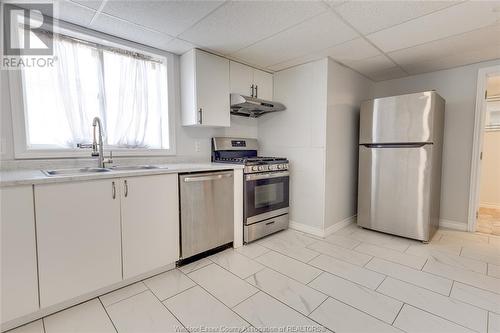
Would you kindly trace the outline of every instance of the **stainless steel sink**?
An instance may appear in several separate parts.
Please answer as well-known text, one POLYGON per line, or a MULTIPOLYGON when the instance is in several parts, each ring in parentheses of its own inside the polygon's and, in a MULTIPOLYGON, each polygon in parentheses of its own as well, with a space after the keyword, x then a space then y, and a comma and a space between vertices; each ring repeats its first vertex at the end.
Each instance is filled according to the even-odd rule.
POLYGON ((111 170, 120 171, 144 170, 157 169, 167 169, 167 167, 165 167, 154 165, 135 165, 127 166, 123 165, 125 166, 115 166, 111 167, 111 170))
POLYGON ((42 172, 48 176, 62 176, 77 175, 93 173, 109 172, 113 170, 106 168, 76 168, 74 169, 68 169, 46 170, 42 170, 42 172))

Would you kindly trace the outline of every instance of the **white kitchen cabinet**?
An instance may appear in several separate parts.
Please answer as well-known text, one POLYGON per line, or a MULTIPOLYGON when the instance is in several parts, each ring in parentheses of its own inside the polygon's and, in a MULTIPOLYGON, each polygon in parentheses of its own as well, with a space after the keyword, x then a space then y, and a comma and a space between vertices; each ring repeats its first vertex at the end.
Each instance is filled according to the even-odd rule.
POLYGON ((273 100, 273 75, 269 73, 260 70, 254 69, 254 83, 256 87, 255 90, 255 97, 266 100, 273 100))
POLYGON ((121 247, 120 214, 120 195, 117 180, 110 179, 84 182, 35 185, 35 194, 39 276, 40 298, 41 307, 45 307, 83 295, 118 282, 122 280, 121 247))
POLYGON ((168 174, 166 175, 159 175, 127 178, 120 181, 122 187, 121 196, 123 263, 123 274, 125 279, 139 275, 163 266, 173 263, 179 259, 179 210, 178 187, 178 174, 168 174))
POLYGON ((4 323, 27 314, 37 311, 39 307, 38 298, 37 266, 36 257, 35 225, 33 197, 33 188, 30 186, 8 187, 0 189, 1 214, 1 321, 4 323))
POLYGON ((272 100, 273 96, 273 75, 264 71, 236 62, 230 60, 230 92, 252 97, 256 97, 261 99, 272 100))
POLYGON ((230 127, 230 111, 229 96, 230 92, 229 83, 229 60, 197 49, 194 49, 181 56, 180 64, 181 74, 181 98, 182 120, 183 126, 199 126, 230 127))
POLYGON ((254 68, 245 65, 237 62, 230 61, 230 93, 237 93, 246 96, 253 96, 254 92, 254 68))

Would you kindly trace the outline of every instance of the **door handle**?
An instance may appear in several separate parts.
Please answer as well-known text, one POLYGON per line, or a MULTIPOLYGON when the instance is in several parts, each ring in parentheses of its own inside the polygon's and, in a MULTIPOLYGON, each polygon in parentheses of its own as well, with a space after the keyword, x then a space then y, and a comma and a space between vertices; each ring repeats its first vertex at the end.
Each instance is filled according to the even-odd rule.
POLYGON ((199 124, 202 124, 202 116, 203 118, 202 113, 202 108, 199 108, 198 114, 199 118, 198 116, 199 120, 199 124))
POLYGON ((212 180, 219 180, 219 179, 232 177, 232 174, 221 174, 219 175, 207 176, 189 177, 184 178, 184 182, 198 182, 212 180))
POLYGON ((275 221, 272 221, 265 223, 265 225, 270 225, 275 223, 275 221))
POLYGON ((254 84, 252 84, 251 87, 251 97, 254 97, 254 84))
POLYGON ((125 189, 124 194, 125 197, 128 197, 128 184, 127 180, 124 180, 124 185, 125 189))
POLYGON ((112 198, 115 199, 116 197, 116 186, 114 180, 112 183, 112 198))
POLYGON ((255 85, 255 98, 258 98, 258 85, 255 85))

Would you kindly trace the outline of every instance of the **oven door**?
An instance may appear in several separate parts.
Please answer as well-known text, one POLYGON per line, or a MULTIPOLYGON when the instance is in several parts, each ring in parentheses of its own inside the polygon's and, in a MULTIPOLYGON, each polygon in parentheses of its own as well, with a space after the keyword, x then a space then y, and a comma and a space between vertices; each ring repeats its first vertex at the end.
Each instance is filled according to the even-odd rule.
POLYGON ((281 172, 275 172, 251 174, 245 175, 245 181, 244 185, 245 197, 244 211, 245 215, 245 224, 247 225, 280 215, 288 213, 289 201, 289 171, 283 171, 281 172))

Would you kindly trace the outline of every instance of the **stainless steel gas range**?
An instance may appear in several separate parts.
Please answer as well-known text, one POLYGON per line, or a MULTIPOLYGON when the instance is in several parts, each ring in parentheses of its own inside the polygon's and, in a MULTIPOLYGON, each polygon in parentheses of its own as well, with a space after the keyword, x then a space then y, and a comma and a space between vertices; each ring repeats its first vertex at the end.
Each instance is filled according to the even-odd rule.
POLYGON ((245 165, 244 172, 244 242, 248 243, 275 232, 288 228, 289 220, 289 166, 287 158, 273 157, 262 157, 257 155, 258 143, 256 139, 216 137, 212 139, 212 162, 223 163, 241 164, 245 165))

